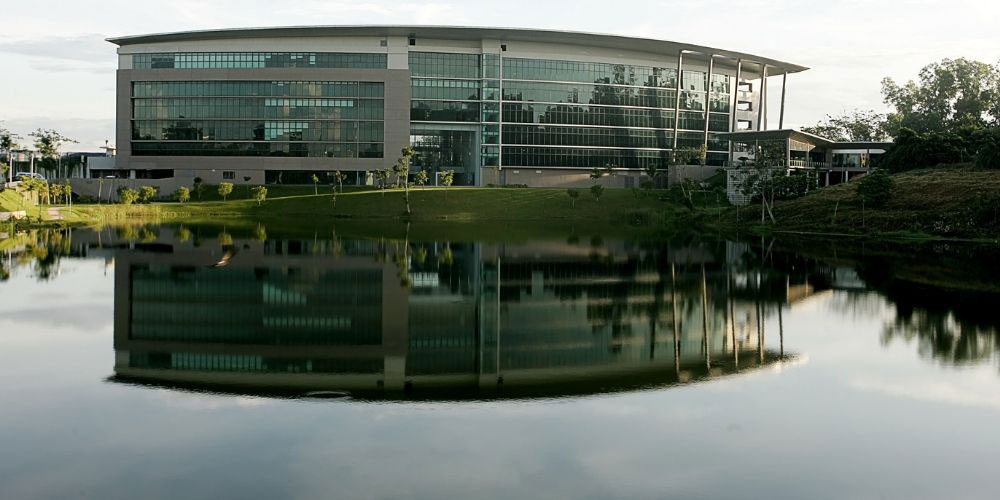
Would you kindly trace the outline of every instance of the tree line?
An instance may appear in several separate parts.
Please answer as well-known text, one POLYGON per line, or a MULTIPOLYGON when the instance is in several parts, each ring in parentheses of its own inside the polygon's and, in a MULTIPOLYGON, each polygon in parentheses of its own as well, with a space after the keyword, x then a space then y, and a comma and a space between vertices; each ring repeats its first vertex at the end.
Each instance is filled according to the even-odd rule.
POLYGON ((882 98, 890 110, 887 114, 872 110, 857 110, 833 115, 804 130, 836 141, 893 141, 894 145, 878 161, 876 166, 896 172, 948 163, 975 162, 980 168, 1000 168, 1000 62, 994 65, 963 58, 933 62, 919 71, 917 79, 901 84, 888 77, 881 81, 882 98))

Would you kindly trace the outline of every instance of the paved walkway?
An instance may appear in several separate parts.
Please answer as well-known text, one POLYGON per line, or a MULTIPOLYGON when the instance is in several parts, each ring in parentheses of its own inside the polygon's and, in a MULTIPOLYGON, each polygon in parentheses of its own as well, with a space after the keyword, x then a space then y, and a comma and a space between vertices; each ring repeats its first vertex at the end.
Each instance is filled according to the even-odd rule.
POLYGON ((49 220, 64 220, 64 218, 60 212, 61 208, 47 208, 47 215, 49 220))

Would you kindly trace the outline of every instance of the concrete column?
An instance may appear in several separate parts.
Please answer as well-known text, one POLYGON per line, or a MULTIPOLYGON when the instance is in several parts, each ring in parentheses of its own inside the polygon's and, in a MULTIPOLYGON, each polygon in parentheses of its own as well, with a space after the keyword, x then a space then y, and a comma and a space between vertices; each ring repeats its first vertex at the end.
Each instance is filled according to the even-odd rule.
POLYGON ((677 76, 675 102, 675 119, 673 145, 673 152, 675 155, 678 145, 679 113, 680 96, 683 89, 682 81, 683 77, 682 65, 683 63, 683 50, 678 52, 677 76))
POLYGON ((703 142, 707 151, 708 147, 708 140, 709 126, 710 112, 711 90, 712 77, 714 69, 714 55, 709 55, 709 66, 707 78, 706 89, 705 115, 704 134, 703 142))
POLYGON ((767 68, 766 64, 762 64, 760 88, 758 90, 758 94, 757 125, 756 130, 761 131, 763 122, 766 90, 767 68))
MULTIPOLYGON (((737 69, 735 79, 732 84, 730 104, 730 121, 729 132, 733 132, 736 130, 737 112, 738 92, 742 69, 742 59, 737 59, 737 69)), ((733 162, 734 152, 734 148, 733 141, 729 140, 729 162, 733 162)))
POLYGON ((780 109, 779 120, 779 129, 783 129, 784 127, 785 101, 786 96, 787 78, 788 73, 785 71, 782 78, 782 88, 780 109))

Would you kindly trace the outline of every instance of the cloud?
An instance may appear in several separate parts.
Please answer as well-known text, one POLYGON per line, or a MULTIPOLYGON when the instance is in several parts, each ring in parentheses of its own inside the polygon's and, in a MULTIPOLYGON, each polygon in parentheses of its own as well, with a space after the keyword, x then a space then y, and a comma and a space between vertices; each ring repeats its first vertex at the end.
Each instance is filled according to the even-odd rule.
POLYGON ((76 61, 87 63, 96 63, 113 64, 115 59, 115 52, 112 46, 104 40, 105 36, 100 34, 83 34, 74 36, 50 37, 0 42, 0 51, 9 53, 34 57, 76 61))

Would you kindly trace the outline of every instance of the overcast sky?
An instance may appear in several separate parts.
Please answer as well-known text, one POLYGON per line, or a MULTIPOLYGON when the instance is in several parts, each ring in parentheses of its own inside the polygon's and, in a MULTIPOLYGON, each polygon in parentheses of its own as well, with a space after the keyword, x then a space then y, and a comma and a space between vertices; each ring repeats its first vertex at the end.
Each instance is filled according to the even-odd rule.
POLYGON ((106 37, 147 33, 222 28, 301 25, 383 24, 468 25, 559 29, 652 37, 747 52, 804 65, 813 69, 789 77, 786 126, 810 125, 828 114, 855 108, 883 109, 879 82, 885 75, 901 80, 912 79, 925 64, 945 58, 967 57, 991 63, 1000 61, 1000 0, 827 0, 820 2, 805 0, 742 0, 736 3, 710 0, 577 0, 570 2, 551 0, 437 0, 433 1, 367 0, 213 1, 209 0, 131 1, 2 0, 3 34, 0 43, 0 125, 22 134, 39 127, 56 129, 81 142, 67 150, 91 150, 113 137, 115 46, 104 41, 106 37))

